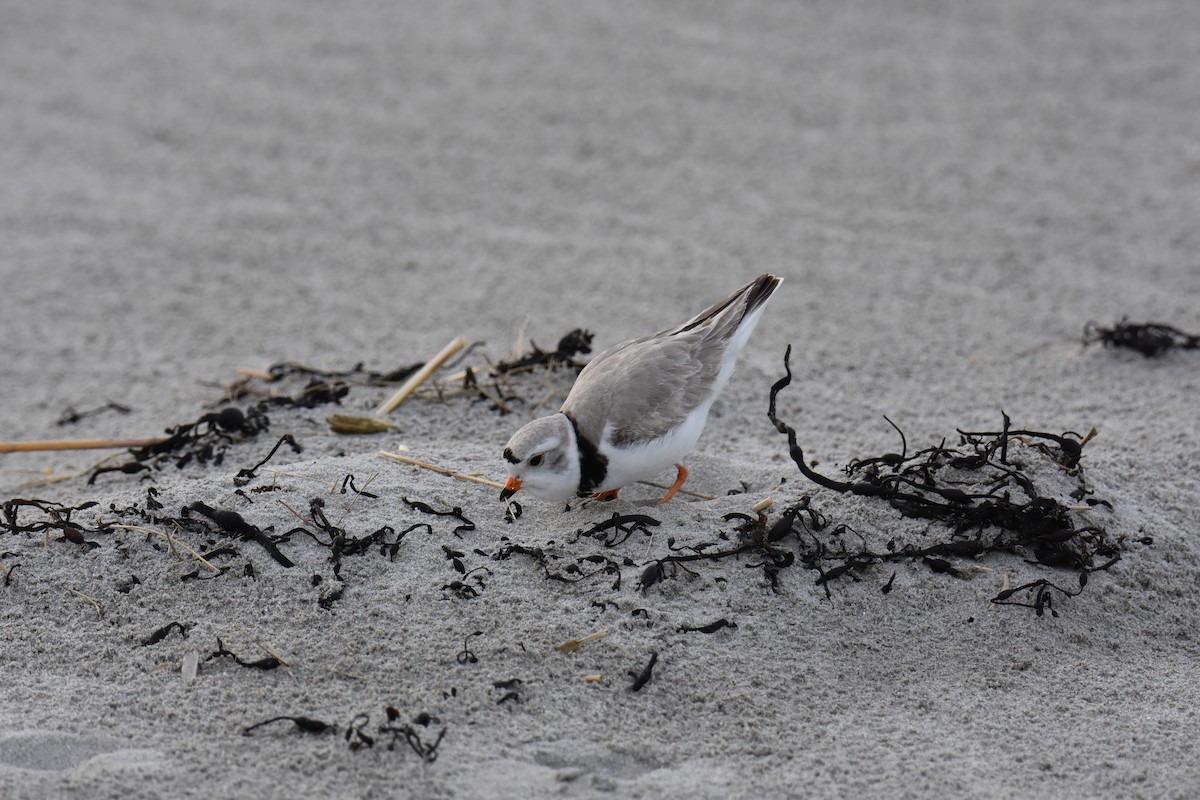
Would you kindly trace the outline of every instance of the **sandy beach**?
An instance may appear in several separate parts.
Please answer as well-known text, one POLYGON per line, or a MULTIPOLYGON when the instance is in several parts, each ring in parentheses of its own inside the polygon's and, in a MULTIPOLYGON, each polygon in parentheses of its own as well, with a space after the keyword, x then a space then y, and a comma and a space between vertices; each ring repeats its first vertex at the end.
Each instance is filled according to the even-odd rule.
POLYGON ((0 453, 0 697, 0 795, 13 798, 260 798, 1193 797, 1200 791, 1200 570, 1199 351, 1179 347, 1156 357, 1082 341, 1088 323, 1159 322, 1200 333, 1200 14, 1191 3, 596 3, 94 3, 67 1, 0 8, 0 441, 156 437, 175 430, 181 445, 161 452, 79 450, 0 453), (546 504, 520 494, 516 520, 494 488, 384 458, 381 450, 502 483, 504 442, 523 423, 557 408, 589 354, 497 377, 497 364, 584 329, 594 351, 681 321, 765 271, 784 277, 688 463, 690 494, 659 507, 660 488, 633 484, 613 503, 546 504), (944 448, 933 477, 969 499, 885 477, 891 495, 836 490, 804 477, 766 412, 790 344, 792 380, 776 398, 811 470, 833 483, 869 480, 855 460, 944 448), (973 513, 1002 499, 1053 504, 1058 522, 1018 545, 993 546, 1003 529, 918 516, 897 492, 933 497, 943 515, 973 513), (327 417, 369 415, 411 371, 460 335, 471 345, 390 415, 387 433, 338 435, 327 417), (981 478, 958 431, 999 432, 1007 414, 1014 434, 981 478))

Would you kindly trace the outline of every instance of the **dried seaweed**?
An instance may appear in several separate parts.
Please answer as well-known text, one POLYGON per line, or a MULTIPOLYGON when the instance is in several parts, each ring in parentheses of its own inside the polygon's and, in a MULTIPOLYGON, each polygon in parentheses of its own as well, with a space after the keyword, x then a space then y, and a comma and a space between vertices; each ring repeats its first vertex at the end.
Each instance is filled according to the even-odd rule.
POLYGON ((450 517, 458 520, 461 524, 452 529, 455 535, 475 530, 476 526, 474 522, 464 516, 462 508, 457 506, 447 511, 439 511, 423 501, 412 500, 402 496, 401 501, 411 508, 422 513, 443 517, 450 517))
MULTIPOLYGON (((341 494, 346 494, 348 489, 357 495, 373 499, 378 499, 378 495, 365 490, 365 486, 361 489, 356 486, 355 481, 355 476, 352 474, 347 474, 343 479, 340 491, 341 494)), ((370 484, 370 478, 366 483, 370 484)))
POLYGON ((282 721, 290 721, 301 731, 307 733, 324 733, 336 731, 336 725, 307 717, 299 716, 279 715, 245 727, 242 731, 242 736, 250 736, 256 729, 282 721))
POLYGON ((531 559, 540 566, 547 579, 570 584, 577 583, 599 575, 607 575, 615 577, 611 587, 613 591, 619 590, 622 582, 622 568, 636 566, 634 562, 627 557, 618 559, 601 554, 590 554, 567 560, 556 553, 548 552, 543 548, 529 546, 513 543, 508 543, 503 545, 490 556, 493 560, 500 561, 508 560, 514 555, 522 555, 531 559), (560 569, 556 569, 559 561, 567 561, 560 569))
MULTIPOLYGON (((378 546, 381 555, 385 555, 394 560, 405 537, 412 531, 423 528, 428 533, 432 534, 432 527, 425 523, 417 523, 397 533, 391 525, 384 525, 372 532, 361 536, 350 536, 345 529, 330 522, 324 512, 325 500, 319 497, 310 499, 309 517, 316 531, 300 526, 289 530, 279 536, 279 541, 286 541, 296 534, 305 534, 318 544, 329 549, 334 576, 341 581, 342 557, 363 554, 378 546)), ((323 600, 323 607, 327 608, 341 595, 323 600)))
POLYGON ((174 630, 178 630, 183 638, 187 639, 190 628, 194 625, 191 623, 181 623, 177 621, 173 621, 159 628, 144 638, 141 642, 141 646, 149 646, 157 643, 163 640, 174 630))
MULTIPOLYGON (((181 513, 185 518, 188 512, 194 511, 209 519, 222 530, 235 534, 244 539, 257 541, 277 563, 286 568, 292 568, 295 564, 279 550, 276 541, 262 529, 250 524, 239 513, 226 509, 215 509, 205 503, 197 501, 185 506, 181 513)), ((285 535, 281 540, 287 540, 285 535)))
POLYGON ((73 407, 68 406, 54 424, 60 426, 73 425, 84 419, 99 415, 111 411, 124 415, 131 413, 132 408, 111 401, 101 406, 83 411, 78 411, 73 407))
POLYGON ((496 701, 496 705, 502 705, 507 702, 511 702, 515 704, 522 704, 522 699, 520 692, 521 679, 511 679, 503 681, 493 681, 493 687, 497 689, 505 690, 504 694, 499 697, 496 701))
POLYGON ((1125 316, 1109 329, 1094 322, 1089 322, 1085 325, 1083 339, 1084 346, 1100 341, 1107 348, 1121 348, 1133 350, 1148 358, 1155 358, 1175 350, 1185 350, 1200 349, 1200 335, 1190 334, 1170 325, 1161 323, 1131 323, 1125 316))
POLYGON ((428 764, 437 760, 437 750, 447 732, 447 728, 443 726, 432 741, 426 742, 419 732, 411 724, 397 725, 390 723, 380 726, 379 733, 391 735, 391 740, 388 745, 388 750, 393 750, 398 743, 402 741, 419 757, 428 764))
POLYGON ((145 447, 130 449, 131 460, 120 465, 101 467, 94 469, 87 482, 91 486, 101 474, 113 472, 130 474, 162 467, 165 463, 172 462, 181 469, 193 462, 220 466, 228 448, 233 443, 254 437, 269 426, 267 415, 256 407, 247 413, 236 407, 230 406, 216 412, 206 413, 194 421, 166 429, 167 438, 145 447))
MULTIPOLYGON (((106 526, 88 527, 72 521, 72 514, 95 507, 99 504, 93 500, 76 506, 70 506, 59 502, 34 499, 12 498, 2 505, 3 523, 11 534, 23 533, 27 535, 41 533, 49 538, 51 532, 57 532, 56 541, 71 543, 89 550, 102 546, 97 542, 87 539, 88 534, 108 533, 110 529, 106 526), (34 521, 22 522, 21 510, 25 508, 35 509, 41 512, 34 521)), ((10 583, 11 575, 6 573, 4 577, 5 585, 10 583)))
MULTIPOLYGON (((250 736, 260 728, 279 722, 290 722, 301 732, 311 734, 341 734, 352 751, 375 747, 375 738, 364 731, 370 721, 370 715, 361 713, 354 716, 343 732, 339 725, 307 716, 278 715, 242 728, 242 736, 250 736)), ((390 737, 387 748, 391 752, 398 743, 402 742, 427 764, 436 760, 438 748, 448 729, 443 726, 432 741, 425 741, 415 725, 427 727, 433 719, 429 714, 423 712, 415 717, 411 724, 398 723, 400 712, 390 705, 385 710, 386 722, 378 728, 378 734, 390 737)))
POLYGON ((628 689, 633 692, 639 692, 652 678, 653 674, 653 670, 657 663, 659 657, 657 652, 652 651, 649 660, 643 669, 639 672, 630 671, 628 674, 635 679, 628 689))
MULTIPOLYGON (((462 560, 467 554, 444 545, 442 549, 453 568, 462 577, 442 586, 442 591, 450 591, 460 599, 471 599, 477 597, 486 586, 483 581, 483 575, 479 573, 491 574, 491 570, 482 566, 468 570, 462 560), (467 579, 474 579, 475 585, 468 584, 467 579)), ((482 550, 477 552, 486 555, 482 550)))
POLYGON ((257 477, 257 471, 274 457, 279 448, 286 442, 295 453, 300 453, 303 449, 295 440, 291 433, 282 435, 266 456, 252 467, 241 469, 233 479, 233 483, 241 488, 257 477))
MULTIPOLYGON (((327 382, 313 379, 302 391, 294 395, 270 396, 242 410, 232 405, 202 415, 194 421, 167 428, 165 438, 151 445, 130 450, 131 461, 114 466, 96 468, 88 479, 88 485, 93 484, 98 476, 110 472, 129 474, 159 469, 172 462, 179 470, 193 463, 221 465, 230 446, 254 438, 269 428, 270 420, 267 411, 273 408, 310 408, 329 403, 338 403, 350 390, 349 385, 337 381, 327 382)), ((287 440, 298 453, 299 445, 293 440, 287 440)), ((240 472, 237 480, 247 477, 240 472)))
POLYGON ((280 659, 273 655, 254 661, 246 661, 225 647, 221 639, 217 637, 217 649, 204 658, 203 663, 219 658, 226 657, 231 659, 240 666, 268 671, 284 665, 280 659))
MULTIPOLYGON (((811 536, 816 555, 801 553, 803 561, 821 570, 819 584, 888 560, 921 560, 931 571, 959 575, 958 571, 944 556, 975 558, 988 553, 1009 552, 1052 569, 1066 569, 1078 572, 1081 589, 1088 573, 1109 569, 1120 560, 1123 537, 1113 537, 1101 526, 1077 523, 1074 510, 1040 491, 1029 471, 1009 459, 1010 447, 1019 442, 1048 458, 1076 483, 1072 498, 1082 499, 1091 493, 1079 464, 1083 447, 1093 435, 1012 429, 1006 413, 1001 431, 959 431, 960 444, 950 449, 944 442, 909 455, 902 431, 903 452, 856 460, 846 467, 847 482, 816 473, 806 461, 793 428, 777 418, 776 395, 791 382, 790 346, 784 356, 785 375, 771 387, 768 416, 778 431, 787 437, 790 456, 804 476, 823 487, 838 492, 878 498, 904 516, 942 522, 949 536, 924 547, 910 545, 897 549, 892 542, 886 552, 875 552, 864 546, 852 550, 843 545, 831 554, 827 544, 811 536), (826 571, 820 564, 831 558, 839 563, 826 571)), ((1030 584, 1002 595, 1005 602, 1018 590, 1038 588, 1040 598, 1030 607, 1045 608, 1048 589, 1061 589, 1047 581, 1030 584)), ((1112 504, 1093 498, 1092 506, 1112 504)))
POLYGON ((724 628, 728 628, 737 629, 737 624, 724 618, 721 618, 711 623, 698 626, 690 626, 684 625, 677 628, 677 632, 697 632, 705 634, 712 634, 724 628))
POLYGON ((464 642, 463 649, 457 654, 456 659, 460 665, 474 664, 478 663, 479 659, 477 655, 470 649, 470 639, 476 637, 484 635, 482 631, 476 631, 464 636, 464 642))
POLYGON ((359 362, 347 370, 323 370, 295 362, 280 362, 267 367, 268 382, 277 382, 296 375, 304 376, 317 383, 331 384, 337 382, 353 382, 357 384, 369 386, 386 386, 402 382, 424 366, 424 362, 419 362, 387 371, 366 370, 363 362, 359 362))
POLYGON ((553 367, 558 366, 568 366, 580 369, 585 365, 575 360, 576 355, 590 353, 594 334, 582 329, 575 329, 563 336, 553 351, 544 351, 532 342, 530 351, 510 361, 500 361, 493 370, 495 375, 500 376, 514 371, 525 370, 539 366, 553 367))
POLYGON ((633 514, 621 515, 615 512, 608 520, 597 524, 588 529, 577 531, 579 536, 601 539, 606 547, 613 547, 624 542, 633 534, 638 532, 649 535, 648 527, 654 527, 661 524, 659 520, 644 514, 633 514), (606 535, 608 531, 613 531, 612 535, 606 535))

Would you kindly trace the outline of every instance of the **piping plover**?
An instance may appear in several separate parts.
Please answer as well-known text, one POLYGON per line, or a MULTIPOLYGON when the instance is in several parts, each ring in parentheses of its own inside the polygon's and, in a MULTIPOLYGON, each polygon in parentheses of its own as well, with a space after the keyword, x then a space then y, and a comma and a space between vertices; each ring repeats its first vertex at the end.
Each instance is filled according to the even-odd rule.
POLYGON ((558 413, 531 421, 512 436, 503 452, 510 474, 500 497, 505 501, 522 488, 537 499, 558 503, 576 495, 612 499, 623 485, 650 477, 674 464, 678 477, 659 504, 670 501, 689 474, 680 460, 694 447, 704 427, 711 405, 733 372, 735 363, 781 278, 766 273, 699 314, 659 333, 621 343, 597 355, 581 372, 558 413))

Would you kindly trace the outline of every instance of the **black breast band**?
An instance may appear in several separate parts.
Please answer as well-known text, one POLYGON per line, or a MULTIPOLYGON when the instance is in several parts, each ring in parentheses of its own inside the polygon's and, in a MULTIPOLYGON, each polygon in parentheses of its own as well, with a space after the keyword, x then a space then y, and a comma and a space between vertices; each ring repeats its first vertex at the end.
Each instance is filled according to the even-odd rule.
POLYGON ((608 459, 598 451, 596 444, 592 442, 581 434, 577 422, 570 414, 563 412, 573 427, 580 457, 580 468, 581 474, 578 492, 578 496, 587 496, 593 493, 596 487, 602 484, 607 474, 608 459))

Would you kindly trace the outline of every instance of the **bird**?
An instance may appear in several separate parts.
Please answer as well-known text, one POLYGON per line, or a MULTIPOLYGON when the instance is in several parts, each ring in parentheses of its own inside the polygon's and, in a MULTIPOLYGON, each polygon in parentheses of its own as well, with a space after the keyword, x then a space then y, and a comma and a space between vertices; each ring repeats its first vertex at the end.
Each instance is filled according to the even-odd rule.
POLYGON ((545 502, 561 502, 577 497, 613 500, 624 485, 649 478, 674 465, 677 478, 658 504, 669 502, 689 476, 682 461, 699 440, 713 402, 730 377, 738 357, 782 279, 767 272, 695 316, 655 334, 622 342, 600 353, 583 368, 558 413, 534 419, 513 434, 502 452, 509 475, 499 497, 506 502, 519 490, 545 502))

